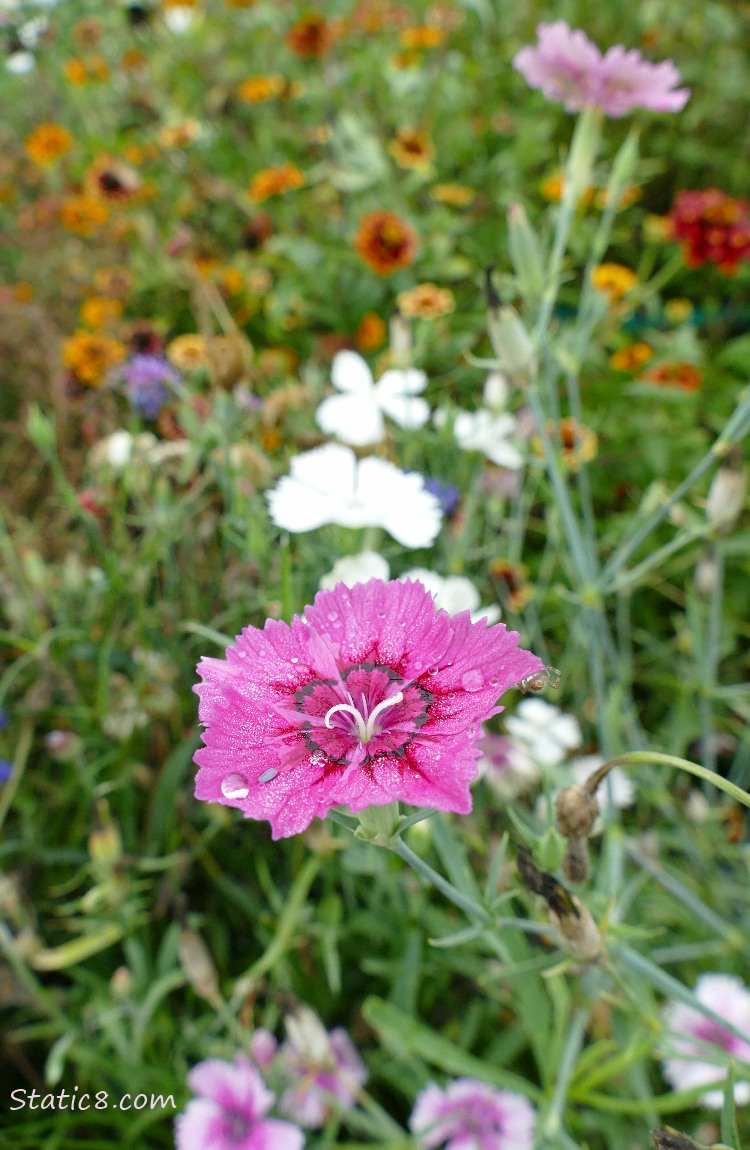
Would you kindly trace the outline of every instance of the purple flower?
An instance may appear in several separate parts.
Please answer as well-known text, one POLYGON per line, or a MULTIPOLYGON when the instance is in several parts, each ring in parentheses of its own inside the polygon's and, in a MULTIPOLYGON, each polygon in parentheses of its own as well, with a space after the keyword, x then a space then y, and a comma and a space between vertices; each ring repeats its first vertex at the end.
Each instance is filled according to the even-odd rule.
POLYGON ((149 354, 135 354, 124 364, 118 368, 115 377, 117 382, 124 386, 127 397, 132 407, 150 419, 154 419, 167 401, 169 396, 169 385, 180 383, 181 375, 161 356, 149 354))
POLYGON ((639 106, 658 112, 676 112, 682 110, 690 95, 688 88, 675 88, 682 78, 671 60, 656 64, 643 60, 637 50, 627 51, 621 44, 610 48, 603 56, 595 44, 579 29, 571 29, 565 21, 560 20, 550 24, 541 24, 537 26, 538 47, 527 46, 516 54, 512 64, 524 77, 530 86, 541 90, 548 99, 561 102, 567 111, 574 112, 590 106, 598 107, 608 116, 619 118, 639 106))
POLYGON ((420 1146, 427 1150, 443 1145, 449 1150, 532 1150, 535 1111, 525 1097, 515 1092, 500 1090, 480 1081, 463 1077, 450 1083, 445 1091, 433 1084, 428 1085, 417 1097, 410 1121, 410 1127, 420 1146))
POLYGON ((450 518, 458 508, 460 501, 460 494, 458 488, 446 481, 433 477, 427 477, 423 482, 426 490, 436 496, 446 517, 450 518))
POLYGON ((244 1055, 238 1054, 233 1063, 211 1058, 196 1065, 188 1076, 188 1085, 199 1096, 189 1102, 184 1112, 176 1119, 175 1136, 176 1150, 302 1150, 305 1135, 298 1127, 282 1120, 265 1117, 276 1096, 265 1086, 258 1072, 244 1055))
MULTIPOLYGON (((719 974, 704 974, 698 978, 694 990, 695 998, 748 1036, 743 1040, 689 1005, 673 1002, 665 1010, 664 1025, 670 1032, 668 1055, 663 1065, 665 1076, 676 1090, 686 1090, 697 1086, 719 1084, 717 1089, 707 1091, 701 1098, 702 1105, 711 1108, 721 1108, 723 1101, 723 1083, 726 1075, 725 1068, 712 1060, 710 1047, 716 1048, 717 1055, 722 1054, 750 1063, 750 991, 738 977, 719 974)), ((750 1083, 742 1081, 735 1084, 734 1097, 738 1106, 750 1102, 750 1083)))
POLYGON ((312 605, 290 623, 267 620, 263 631, 248 626, 227 650, 226 659, 204 658, 197 669, 204 682, 194 688, 201 698, 199 711, 205 746, 197 751, 196 798, 237 807, 248 817, 271 821, 274 839, 299 833, 334 806, 347 805, 353 812, 398 801, 460 813, 471 811, 470 781, 475 778, 481 722, 500 711, 495 702, 504 691, 543 666, 537 657, 518 647, 518 636, 500 624, 472 623, 467 610, 453 617, 437 606, 421 582, 370 580, 350 588, 343 583, 318 593, 312 605))

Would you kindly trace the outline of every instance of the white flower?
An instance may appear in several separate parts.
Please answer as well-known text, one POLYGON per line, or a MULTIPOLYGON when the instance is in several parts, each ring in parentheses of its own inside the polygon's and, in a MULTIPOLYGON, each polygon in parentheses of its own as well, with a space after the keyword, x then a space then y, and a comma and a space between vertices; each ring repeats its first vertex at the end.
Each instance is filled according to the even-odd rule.
POLYGON ((270 514, 277 526, 292 532, 305 532, 329 524, 355 528, 382 527, 403 546, 416 548, 432 545, 440 529, 443 516, 438 499, 425 489, 423 477, 416 473, 405 473, 386 460, 376 457, 358 460, 352 450, 341 445, 329 444, 298 455, 291 460, 291 475, 282 478, 268 495, 270 514))
POLYGON ((34 56, 31 52, 25 51, 15 51, 6 57, 5 63, 7 70, 16 75, 21 75, 29 72, 35 67, 36 61, 34 56))
POLYGON ((515 714, 507 719, 505 724, 508 732, 516 740, 526 745, 533 759, 542 766, 553 767, 563 762, 568 751, 580 746, 582 739, 580 728, 574 716, 563 713, 560 709, 540 699, 530 698, 522 701, 518 706, 515 714))
POLYGON ((476 588, 469 579, 459 576, 444 577, 432 571, 422 568, 413 568, 403 574, 400 579, 419 580, 434 597, 436 605, 439 609, 445 609, 449 614, 454 615, 466 610, 470 610, 472 622, 477 622, 484 618, 488 625, 497 622, 501 615, 501 607, 494 605, 480 608, 480 596, 476 588))
POLYGON ((316 420, 323 431, 353 446, 363 446, 381 442, 385 435, 383 414, 388 415, 399 427, 412 429, 422 427, 429 417, 429 406, 419 395, 426 385, 427 378, 424 372, 412 369, 404 370, 388 370, 375 384, 371 371, 363 358, 351 351, 342 351, 334 357, 331 377, 333 385, 343 394, 325 399, 316 411, 316 420))
POLYGON ((502 800, 511 801, 531 788, 539 779, 540 773, 526 746, 507 737, 486 731, 478 744, 481 754, 477 764, 479 778, 484 778, 492 791, 502 800))
MULTIPOLYGON (((636 798, 635 788, 631 779, 623 769, 615 767, 610 770, 597 789, 596 795, 602 810, 606 810, 611 805, 619 810, 633 805, 636 798)), ((599 755, 593 754, 576 758, 569 764, 573 782, 582 785, 590 775, 604 763, 604 759, 599 755)))
POLYGON ((378 553, 371 551, 363 551, 356 555, 343 557, 336 562, 331 570, 320 579, 319 585, 320 589, 331 589, 339 583, 343 583, 350 587, 360 582, 364 583, 373 578, 377 578, 387 582, 390 576, 390 570, 387 561, 378 553))
POLYGON ((181 34, 187 31, 193 25, 195 18, 195 12, 192 7, 185 5, 176 5, 168 8, 163 12, 163 18, 165 23, 170 31, 176 34, 181 34))
POLYGON ((481 409, 475 412, 462 411, 457 414, 454 421, 454 434, 457 442, 462 449, 479 451, 494 464, 512 470, 520 469, 523 464, 523 457, 516 446, 509 440, 516 430, 517 422, 514 416, 508 413, 497 414, 486 409, 481 409))

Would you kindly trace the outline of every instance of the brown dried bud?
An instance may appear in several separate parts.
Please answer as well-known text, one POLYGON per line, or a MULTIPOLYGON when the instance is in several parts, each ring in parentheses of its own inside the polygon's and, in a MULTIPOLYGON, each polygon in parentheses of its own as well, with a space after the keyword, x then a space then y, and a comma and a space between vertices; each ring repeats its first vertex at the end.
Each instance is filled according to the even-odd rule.
POLYGON ((603 947, 601 934, 590 912, 577 896, 570 895, 572 906, 568 912, 560 913, 550 907, 550 919, 564 941, 567 950, 575 957, 585 962, 593 962, 601 956, 603 947))
POLYGON ((591 795, 580 785, 574 784, 565 788, 556 796, 554 805, 558 828, 564 837, 578 839, 587 837, 599 812, 599 805, 595 795, 591 795))

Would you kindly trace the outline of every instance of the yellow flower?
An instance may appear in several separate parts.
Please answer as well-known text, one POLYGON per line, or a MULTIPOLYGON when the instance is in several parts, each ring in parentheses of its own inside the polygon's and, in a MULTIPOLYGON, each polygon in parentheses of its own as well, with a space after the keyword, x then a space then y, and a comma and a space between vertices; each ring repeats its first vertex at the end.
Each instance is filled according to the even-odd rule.
POLYGON ((421 169, 428 167, 434 155, 434 146, 429 136, 426 132, 417 129, 403 128, 398 131, 394 139, 389 145, 389 151, 399 165, 404 168, 421 169))
MULTIPOLYGON (((553 422, 548 423, 548 432, 554 443, 559 444, 562 461, 566 468, 576 473, 584 462, 588 462, 595 458, 598 450, 598 438, 595 432, 579 423, 571 417, 565 417, 557 427, 553 422)), ((536 455, 543 458, 543 448, 540 439, 535 436, 533 442, 536 455)))
POLYGON ((40 165, 52 164, 67 153, 73 145, 73 137, 67 129, 55 123, 42 123, 27 138, 24 146, 27 153, 33 161, 40 165))
POLYGON ((202 336, 195 334, 184 334, 174 338, 166 347, 166 354, 171 363, 181 371, 189 371, 203 368, 207 362, 206 342, 202 336))
POLYGON ((142 186, 141 177, 135 169, 110 155, 102 154, 91 164, 84 175, 83 184, 85 193, 94 198, 114 203, 128 203, 137 198, 142 186))
POLYGON ((75 234, 86 237, 93 235, 109 219, 109 213, 106 205, 99 200, 87 195, 78 195, 70 198, 62 203, 59 210, 60 221, 65 228, 75 234))
POLYGON ((203 129, 201 123, 197 120, 190 117, 177 123, 163 127, 157 137, 160 145, 165 148, 175 148, 188 146, 202 134, 203 129))
POLYGON ((408 49, 428 49, 440 46, 445 40, 445 29, 433 26, 425 25, 423 26, 415 26, 403 29, 400 34, 400 40, 403 46, 408 49))
POLYGON ((644 234, 647 239, 652 242, 664 242, 672 239, 672 224, 668 217, 651 214, 647 214, 644 219, 644 234))
POLYGON ((66 62, 64 66, 64 71, 67 78, 70 83, 75 86, 82 86, 88 81, 88 71, 84 62, 80 57, 73 57, 66 62))
POLYGON ((292 164, 285 164, 276 167, 264 169, 254 175, 248 190, 248 194, 251 201, 258 203, 270 197, 283 194, 287 192, 302 187, 306 181, 305 175, 299 168, 292 164))
POLYGON ((687 321, 692 315, 694 310, 694 306, 690 300, 683 297, 678 297, 665 302, 664 307, 664 312, 665 316, 670 323, 677 326, 687 321))
MULTIPOLYGON (((620 211, 625 209, 639 200, 642 194, 642 190, 637 184, 630 184, 625 186, 620 195, 618 205, 618 210, 620 211)), ((606 207, 609 201, 609 196, 606 188, 602 188, 596 194, 596 206, 602 209, 606 207)))
POLYGON ((64 366, 72 372, 80 383, 92 387, 100 386, 108 371, 126 356, 126 346, 118 340, 99 334, 79 330, 63 342, 62 359, 64 366))
POLYGON ((266 101, 283 93, 286 87, 286 80, 281 74, 271 74, 269 75, 258 75, 247 78, 238 86, 238 94, 241 100, 251 103, 258 103, 266 101))
POLYGON ((411 318, 434 319, 451 313, 455 307, 455 302, 452 292, 447 289, 442 289, 433 283, 427 282, 401 292, 397 296, 398 307, 404 317, 411 318))
POLYGON ((243 291, 246 285, 246 279, 240 270, 234 267, 227 267, 221 272, 220 281, 222 286, 228 295, 236 295, 243 291))
POLYGON ((473 189, 464 185, 452 183, 442 183, 434 186, 430 191, 431 198, 440 203, 456 207, 464 207, 470 205, 476 197, 473 189))
POLYGON ((614 370, 626 372, 635 372, 646 364, 654 355, 653 349, 647 342, 636 342, 615 352, 610 358, 609 363, 614 370))
POLYGON ((123 308, 122 302, 118 299, 96 296, 85 300, 81 308, 81 321, 86 327, 97 329, 111 326, 119 320, 122 314, 123 308))
POLYGON ((632 291, 639 283, 638 277, 631 269, 616 263, 604 263, 595 268, 592 273, 592 283, 595 288, 607 296, 612 304, 619 302, 624 295, 632 291))
MULTIPOLYGON (((562 198, 564 187, 564 177, 559 171, 541 181, 540 192, 543 198, 551 202, 559 202, 562 198)), ((591 203, 596 193, 596 189, 592 185, 588 185, 581 194, 578 203, 578 208, 585 208, 591 203)))
POLYGON ((32 301, 35 294, 33 285, 27 281, 18 281, 13 286, 12 292, 14 301, 20 303, 27 303, 32 301))

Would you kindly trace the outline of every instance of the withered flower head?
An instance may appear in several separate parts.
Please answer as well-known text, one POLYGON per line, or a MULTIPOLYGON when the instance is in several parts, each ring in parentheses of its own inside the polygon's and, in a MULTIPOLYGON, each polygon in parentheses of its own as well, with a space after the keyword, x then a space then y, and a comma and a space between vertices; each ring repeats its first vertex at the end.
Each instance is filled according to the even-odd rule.
POLYGON ((401 268, 409 267, 416 257, 419 242, 416 231, 395 213, 383 210, 376 210, 365 215, 361 220, 354 241, 356 251, 365 263, 378 274, 386 276, 401 268))

